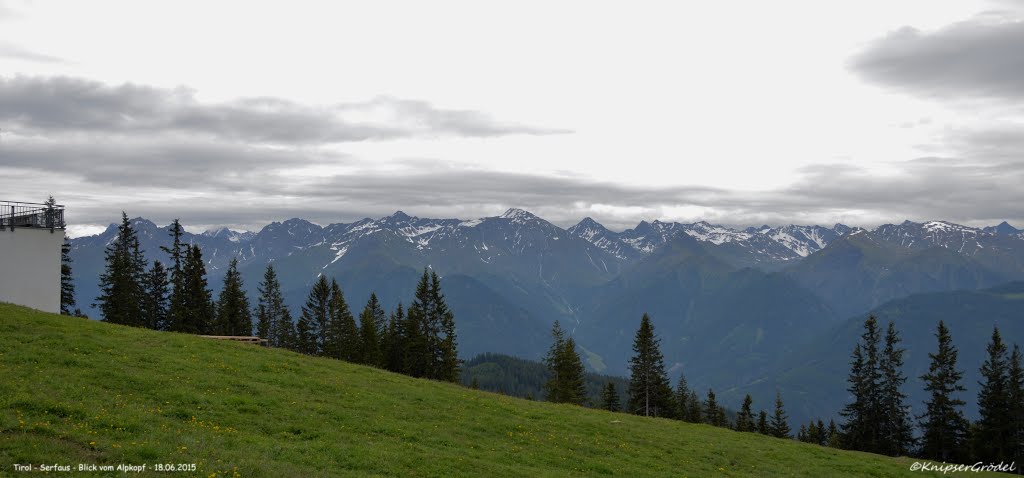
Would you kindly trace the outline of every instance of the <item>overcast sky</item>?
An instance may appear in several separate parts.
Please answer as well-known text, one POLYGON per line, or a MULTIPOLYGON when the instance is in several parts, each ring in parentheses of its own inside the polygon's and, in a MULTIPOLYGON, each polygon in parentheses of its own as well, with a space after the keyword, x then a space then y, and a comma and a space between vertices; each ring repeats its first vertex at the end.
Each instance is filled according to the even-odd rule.
POLYGON ((296 215, 322 224, 383 216, 398 210, 423 217, 477 218, 520 206, 566 228, 587 215, 617 230, 648 220, 706 221, 729 225, 843 223, 864 226, 908 220, 944 219, 981 227, 1005 220, 1024 227, 1024 7, 1015 0, 621 2, 242 2, 0 1, 0 200, 42 201, 50 193, 67 206, 71 235, 89 234, 118 219, 121 210, 165 224, 177 216, 193 230, 222 225, 252 230, 296 215))

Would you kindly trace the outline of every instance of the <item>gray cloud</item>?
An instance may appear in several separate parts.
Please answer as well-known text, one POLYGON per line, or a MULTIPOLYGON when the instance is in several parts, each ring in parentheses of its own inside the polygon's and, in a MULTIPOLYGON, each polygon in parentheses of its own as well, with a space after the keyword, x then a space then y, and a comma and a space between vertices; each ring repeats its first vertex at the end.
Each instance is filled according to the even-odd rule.
POLYGON ((988 12, 932 32, 923 32, 907 26, 876 41, 851 61, 850 67, 866 79, 920 96, 943 98, 1020 99, 1024 97, 1024 28, 1019 13, 1008 9, 988 12))
MULTIPOLYGON (((15 45, 7 43, 0 43, 0 58, 8 58, 43 63, 65 63, 65 60, 60 58, 31 51, 15 45)), ((3 7, 0 5, 0 22, 4 16, 3 7)))
POLYGON ((978 162, 952 158, 924 158, 897 164, 898 174, 882 177, 851 165, 821 165, 804 169, 796 184, 773 192, 744 193, 709 187, 634 187, 579 178, 465 169, 430 159, 405 160, 400 170, 385 173, 361 170, 357 161, 340 154, 227 144, 159 142, 130 145, 95 142, 0 141, 0 173, 5 179, 5 193, 16 199, 31 200, 51 192, 69 208, 69 220, 81 224, 105 224, 115 220, 120 209, 164 223, 177 216, 187 224, 223 225, 254 230, 273 220, 301 217, 323 224, 384 216, 398 209, 425 217, 456 217, 467 219, 500 213, 505 207, 523 207, 563 227, 589 215, 616 230, 634 226, 639 220, 660 218, 663 208, 690 207, 703 211, 685 219, 736 225, 843 222, 864 226, 905 220, 943 219, 977 225, 994 224, 1005 219, 1016 225, 1024 225, 1020 204, 1024 201, 1024 161, 978 162), (300 179, 281 175, 291 168, 317 164, 344 164, 354 172, 300 179), (625 213, 603 212, 610 208, 622 208, 625 213))
POLYGON ((977 129, 947 130, 940 140, 949 155, 892 164, 898 173, 882 177, 852 165, 822 165, 804 169, 792 186, 771 192, 747 193, 711 187, 639 187, 582 179, 569 172, 550 176, 469 169, 433 159, 405 159, 387 173, 370 170, 356 158, 326 148, 324 143, 434 135, 492 136, 517 132, 536 135, 547 131, 504 126, 475 111, 438 109, 425 102, 387 98, 323 108, 310 107, 275 98, 256 98, 215 105, 200 105, 189 90, 165 90, 136 85, 109 87, 96 82, 67 78, 46 79, 19 77, 0 81, 0 177, 4 178, 5 199, 38 200, 50 193, 67 206, 71 223, 104 225, 115 220, 120 209, 164 224, 177 216, 190 225, 223 225, 254 230, 269 222, 298 216, 323 224, 384 216, 398 209, 425 217, 457 217, 466 219, 496 214, 508 207, 522 207, 565 227, 588 215, 617 230, 633 226, 640 220, 662 218, 663 211, 684 207, 691 216, 679 218, 737 225, 844 222, 864 226, 904 220, 944 219, 977 225, 1007 220, 1022 227, 1024 216, 1018 205, 1024 202, 1024 133, 1010 125, 977 129), (293 174, 309 166, 344 166, 345 174, 322 174, 313 178, 293 174), (393 118, 373 124, 355 120, 360 115, 384 111, 393 118))
POLYGON ((440 109, 426 102, 380 97, 368 102, 317 107, 303 105, 279 98, 248 98, 220 104, 202 104, 196 100, 192 91, 185 89, 164 89, 132 84, 110 86, 94 81, 66 77, 48 78, 18 76, 0 79, 0 119, 11 129, 18 129, 30 134, 80 132, 122 134, 188 134, 194 137, 216 138, 221 140, 299 145, 311 145, 413 137, 454 136, 486 137, 518 134, 535 135, 568 133, 564 130, 537 128, 498 121, 479 111, 440 109), (366 111, 389 118, 382 123, 361 119, 366 111))

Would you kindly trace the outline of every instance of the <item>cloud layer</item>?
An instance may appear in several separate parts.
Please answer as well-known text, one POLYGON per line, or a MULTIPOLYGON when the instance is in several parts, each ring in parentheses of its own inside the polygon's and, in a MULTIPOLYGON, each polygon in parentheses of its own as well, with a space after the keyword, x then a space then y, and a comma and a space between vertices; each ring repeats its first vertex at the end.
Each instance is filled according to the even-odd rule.
POLYGON ((433 159, 392 159, 384 170, 344 152, 346 144, 359 141, 445 136, 485 138, 512 134, 543 135, 562 131, 507 124, 475 111, 440 109, 426 102, 389 98, 317 108, 275 98, 245 99, 213 105, 200 103, 189 89, 168 90, 139 85, 110 86, 78 78, 13 77, 0 80, 0 173, 5 179, 5 199, 38 200, 50 193, 69 206, 69 220, 78 224, 107 224, 122 210, 164 223, 178 216, 187 224, 255 229, 271 221, 300 217, 324 224, 384 216, 398 209, 421 216, 471 218, 500 213, 505 207, 523 207, 565 227, 588 215, 617 230, 633 226, 641 219, 704 220, 729 225, 844 222, 866 226, 889 221, 943 219, 979 225, 1005 220, 1024 226, 1024 189, 1023 135, 1016 128, 950 130, 939 140, 956 154, 894 163, 885 176, 851 165, 823 165, 802 169, 789 186, 772 191, 746 192, 714 187, 644 187, 587 179, 572 173, 549 175, 480 169, 433 159))
POLYGON ((0 79, 0 121, 26 134, 75 132, 132 135, 186 134, 195 137, 252 143, 279 143, 291 145, 311 145, 417 137, 451 136, 486 137, 521 134, 528 135, 562 134, 569 131, 533 127, 501 122, 477 111, 440 109, 426 102, 380 96, 368 102, 320 107, 303 105, 279 98, 247 98, 220 104, 203 104, 196 100, 193 91, 183 88, 169 90, 134 84, 111 86, 85 79, 64 77, 49 78, 16 76, 0 79))

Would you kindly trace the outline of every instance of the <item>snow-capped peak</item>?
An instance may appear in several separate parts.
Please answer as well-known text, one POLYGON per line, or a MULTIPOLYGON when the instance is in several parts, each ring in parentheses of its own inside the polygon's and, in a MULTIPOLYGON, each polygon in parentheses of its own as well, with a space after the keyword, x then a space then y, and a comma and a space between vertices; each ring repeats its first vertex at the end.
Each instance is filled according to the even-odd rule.
POLYGON ((586 217, 578 223, 567 230, 571 233, 593 243, 596 240, 595 237, 606 235, 611 232, 601 224, 589 217, 586 217))
POLYGON ((519 208, 510 208, 499 217, 503 219, 508 219, 515 223, 535 220, 539 218, 531 213, 519 208))
POLYGON ((402 211, 400 209, 391 215, 382 219, 389 219, 397 221, 407 221, 414 218, 408 215, 402 211))

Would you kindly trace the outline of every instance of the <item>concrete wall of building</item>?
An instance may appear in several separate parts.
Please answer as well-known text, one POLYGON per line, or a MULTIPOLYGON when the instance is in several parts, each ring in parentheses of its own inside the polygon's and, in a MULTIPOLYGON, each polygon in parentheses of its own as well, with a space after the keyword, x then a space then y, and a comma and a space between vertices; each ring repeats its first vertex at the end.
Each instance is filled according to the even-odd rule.
POLYGON ((48 229, 20 228, 3 228, 0 232, 0 301, 21 305, 52 313, 60 313, 60 282, 61 248, 64 238, 64 231, 59 229, 52 232, 48 229))

